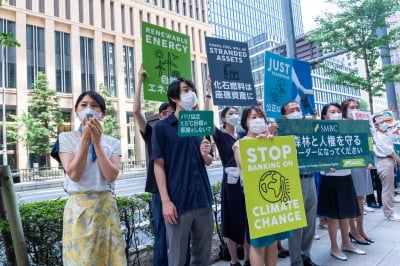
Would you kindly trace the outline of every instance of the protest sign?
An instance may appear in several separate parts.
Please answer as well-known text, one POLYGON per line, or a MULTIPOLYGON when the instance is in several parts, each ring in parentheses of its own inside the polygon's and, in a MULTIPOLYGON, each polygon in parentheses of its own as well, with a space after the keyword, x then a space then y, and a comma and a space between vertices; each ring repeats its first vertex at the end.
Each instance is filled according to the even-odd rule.
POLYGON ((305 214, 299 175, 296 150, 293 136, 288 136, 284 137, 276 137, 272 140, 264 139, 254 139, 244 138, 240 140, 240 155, 244 188, 247 215, 249 223, 250 237, 252 239, 299 228, 306 226, 307 222, 305 214))
POLYGON ((191 64, 190 36, 186 35, 155 25, 146 22, 142 22, 142 56, 143 68, 149 75, 144 79, 143 83, 144 99, 150 100, 167 102, 167 97, 166 93, 169 84, 176 78, 183 77, 188 79, 192 79, 191 64))
POLYGON ((265 52, 264 81, 264 108, 270 118, 281 118, 281 112, 280 112, 282 105, 291 100, 298 102, 304 115, 312 115, 315 111, 314 97, 312 87, 311 71, 310 64, 307 62, 284 57, 274 53, 267 51, 265 52))
POLYGON ((264 85, 264 108, 270 118, 280 118, 281 116, 280 110, 282 105, 288 101, 292 99, 291 89, 292 85, 292 61, 289 59, 268 51, 265 52, 264 85))
POLYGON ((322 120, 300 119, 293 120, 287 119, 278 119, 279 131, 279 135, 294 135, 295 139, 298 156, 298 160, 300 173, 306 173, 320 171, 324 171, 331 168, 340 169, 348 168, 367 167, 369 163, 373 164, 372 143, 369 121, 361 120, 322 120))
POLYGON ((214 130, 213 119, 213 111, 183 111, 183 110, 179 112, 178 127, 178 134, 180 137, 191 136, 205 136, 212 135, 214 130))
POLYGON ((256 104, 256 96, 249 58, 248 46, 247 43, 214 38, 206 37, 206 45, 209 70, 212 82, 211 87, 212 87, 213 101, 215 105, 232 106, 250 106, 256 104))

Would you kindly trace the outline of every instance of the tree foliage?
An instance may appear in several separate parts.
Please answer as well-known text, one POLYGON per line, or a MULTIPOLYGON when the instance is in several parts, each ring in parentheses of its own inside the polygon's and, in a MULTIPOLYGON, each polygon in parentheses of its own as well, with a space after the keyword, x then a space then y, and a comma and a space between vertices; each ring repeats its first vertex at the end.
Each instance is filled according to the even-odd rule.
POLYGON ((112 102, 110 94, 107 88, 104 84, 100 83, 99 86, 99 93, 104 99, 105 100, 107 113, 104 117, 102 121, 103 121, 103 133, 106 135, 114 137, 120 140, 121 136, 119 133, 119 125, 117 117, 117 111, 112 102))
POLYGON ((399 39, 400 28, 389 27, 391 26, 387 19, 391 17, 395 12, 400 10, 400 2, 397 0, 328 0, 327 2, 337 5, 339 11, 337 13, 327 12, 322 16, 316 19, 319 28, 310 33, 308 38, 313 42, 321 44, 325 54, 344 50, 351 54, 357 59, 361 59, 365 68, 365 77, 359 77, 357 71, 347 73, 330 67, 326 64, 322 64, 331 78, 331 83, 347 86, 356 89, 361 89, 367 92, 369 96, 369 104, 373 113, 372 96, 380 96, 385 89, 384 82, 396 82, 400 80, 400 65, 394 65, 382 67, 380 63, 380 47, 387 47, 394 48, 395 42, 399 39), (377 29, 388 28, 387 36, 381 37, 377 35, 377 29))
POLYGON ((56 91, 48 87, 48 82, 45 74, 39 72, 36 80, 32 86, 31 97, 29 101, 28 113, 23 112, 21 116, 11 115, 11 118, 17 121, 10 133, 10 137, 14 139, 22 142, 29 152, 32 152, 39 155, 45 155, 47 165, 49 165, 49 153, 52 147, 54 140, 57 136, 58 132, 58 127, 63 124, 62 113, 58 103, 59 99, 56 95, 56 91))

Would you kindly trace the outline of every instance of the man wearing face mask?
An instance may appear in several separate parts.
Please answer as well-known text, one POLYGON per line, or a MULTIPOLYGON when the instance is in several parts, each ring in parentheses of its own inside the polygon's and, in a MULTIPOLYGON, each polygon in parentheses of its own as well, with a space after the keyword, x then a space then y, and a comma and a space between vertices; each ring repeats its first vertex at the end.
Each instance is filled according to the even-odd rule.
POLYGON ((161 199, 163 214, 165 222, 168 251, 168 265, 184 265, 186 258, 187 245, 190 235, 191 247, 191 265, 210 265, 211 249, 213 226, 212 193, 205 165, 209 165, 212 161, 211 146, 209 141, 198 136, 186 137, 178 137, 179 112, 183 110, 193 110, 198 108, 196 91, 193 83, 187 79, 179 78, 171 83, 168 88, 167 94, 170 105, 174 109, 174 113, 156 124, 153 129, 152 140, 152 160, 154 160, 154 170, 157 184, 161 199))
MULTIPOLYGON (((153 256, 153 265, 155 266, 168 265, 167 252, 167 248, 165 232, 165 226, 164 219, 162 215, 162 209, 160 196, 158 192, 157 186, 154 173, 154 163, 151 159, 148 163, 146 183, 145 186, 145 192, 152 193, 152 197, 151 204, 154 235, 153 256)), ((148 75, 146 71, 142 70, 142 65, 138 73, 137 87, 133 105, 133 113, 135 120, 135 124, 138 128, 143 139, 145 141, 147 156, 151 157, 152 145, 151 147, 152 126, 150 125, 141 109, 141 100, 143 79, 148 75)), ((163 103, 159 106, 158 119, 162 120, 169 116, 173 111, 173 110, 169 103, 163 103)))
POLYGON ((395 160, 400 164, 400 159, 394 150, 393 143, 387 131, 388 125, 386 116, 381 114, 377 114, 372 117, 372 121, 375 127, 376 132, 373 136, 373 148, 375 155, 377 172, 382 183, 382 198, 383 210, 385 218, 390 221, 400 221, 400 216, 394 212, 394 178, 395 160))
MULTIPOLYGON (((297 229, 292 231, 292 237, 288 239, 291 264, 293 266, 302 266, 317 265, 310 259, 310 253, 315 233, 315 229, 317 209, 317 198, 314 177, 313 173, 304 173, 300 175, 300 179, 302 188, 302 192, 307 221, 307 227, 297 229)), ((303 115, 301 111, 300 106, 296 101, 289 101, 282 106, 281 111, 282 117, 288 119, 302 119, 303 115)))

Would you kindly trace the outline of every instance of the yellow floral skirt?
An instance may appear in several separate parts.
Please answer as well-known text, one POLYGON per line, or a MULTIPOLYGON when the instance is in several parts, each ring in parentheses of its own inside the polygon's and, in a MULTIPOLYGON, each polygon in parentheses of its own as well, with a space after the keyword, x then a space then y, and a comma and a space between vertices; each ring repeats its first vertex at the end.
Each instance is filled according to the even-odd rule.
POLYGON ((108 265, 119 266, 127 265, 124 248, 124 244, 121 231, 117 205, 115 199, 110 191, 102 191, 98 192, 92 191, 87 192, 71 193, 64 210, 63 225, 63 263, 65 266, 86 265, 94 265, 99 266, 108 265))

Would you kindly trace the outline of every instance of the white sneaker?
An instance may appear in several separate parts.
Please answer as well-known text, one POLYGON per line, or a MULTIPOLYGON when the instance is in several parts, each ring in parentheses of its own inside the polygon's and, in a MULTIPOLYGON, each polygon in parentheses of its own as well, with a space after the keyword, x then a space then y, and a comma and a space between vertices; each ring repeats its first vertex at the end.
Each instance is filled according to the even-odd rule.
POLYGON ((315 234, 314 237, 315 240, 320 240, 320 236, 317 234, 315 234))
POLYGON ((393 214, 393 215, 386 217, 385 218, 390 221, 400 221, 400 216, 396 214, 393 214))
POLYGON ((398 195, 394 197, 394 202, 396 203, 400 203, 400 195, 398 195))
POLYGON ((370 207, 366 206, 364 206, 364 210, 368 212, 374 212, 374 209, 370 207))

